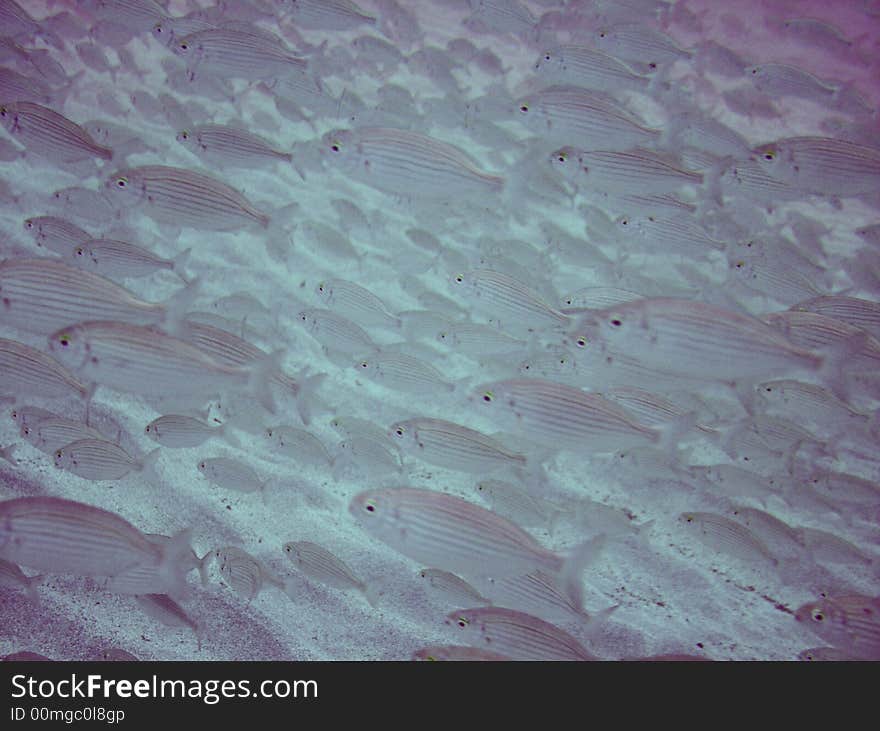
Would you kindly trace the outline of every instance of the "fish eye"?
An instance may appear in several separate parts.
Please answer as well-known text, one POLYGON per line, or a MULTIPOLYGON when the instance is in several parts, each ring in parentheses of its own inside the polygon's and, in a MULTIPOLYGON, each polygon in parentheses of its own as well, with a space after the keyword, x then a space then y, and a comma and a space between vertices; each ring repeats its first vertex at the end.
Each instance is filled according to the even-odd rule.
POLYGON ((776 156, 776 154, 773 150, 768 150, 762 155, 765 160, 767 161, 771 161, 775 160, 776 156))
POLYGON ((145 425, 145 433, 150 433, 151 429, 152 431, 152 427, 151 425, 147 425, 146 427, 145 425))
POLYGON ((561 163, 566 163, 568 158, 567 154, 563 152, 557 154, 557 161, 561 163))
MULTIPOLYGON (((575 342, 577 347, 582 348, 586 347, 588 343, 587 338, 583 336, 579 336, 575 342)), ((561 359, 559 363, 564 364, 564 359, 561 359)))
POLYGON ((181 42, 178 47, 180 50, 187 51, 188 49, 188 44, 184 42, 181 42))
POLYGON ((694 519, 695 518, 691 515, 685 515, 684 518, 686 523, 692 523, 694 519))
POLYGON ((341 148, 340 144, 338 142, 334 142, 330 145, 330 149, 334 152, 340 152, 341 148))
POLYGON ((183 140, 187 140, 189 138, 189 134, 187 130, 182 130, 180 134, 180 136, 183 140))
POLYGON ((402 427, 397 427, 395 430, 395 434, 399 437, 403 437, 405 433, 405 429, 402 427))
POLYGON ((743 261, 739 261, 735 263, 734 267, 740 269, 744 266, 745 262, 743 261))
POLYGON ((8 111, 6 107, 0 107, 0 116, 4 117, 5 119, 6 115, 7 117, 8 111))
POLYGON ((70 336, 65 334, 58 337, 58 342, 61 346, 66 348, 70 345, 71 341, 70 336))
POLYGON ((619 327, 622 325, 622 321, 616 318, 611 320, 611 325, 615 327, 619 327))
POLYGON ((544 59, 546 61, 550 61, 551 59, 551 55, 549 54, 545 54, 544 59))
POLYGON ((118 188, 123 189, 127 186, 128 182, 127 178, 124 177, 120 177, 116 179, 116 185, 118 188))
POLYGON ((463 617, 458 617, 457 622, 458 626, 462 628, 466 628, 469 624, 469 620, 467 618, 463 617))
POLYGON ((527 113, 529 110, 529 106, 525 104, 524 104, 520 106, 519 110, 523 113, 527 113))
POLYGON ((324 283, 320 283, 317 288, 318 291, 322 293, 324 292, 325 287, 324 283))
POLYGON ((35 225, 32 219, 27 219, 24 224, 25 226, 28 230, 32 230, 33 229, 35 225))
POLYGON ((75 250, 76 255, 80 257, 84 256, 84 251, 83 247, 77 247, 75 250))
POLYGON ((198 464, 198 468, 199 470, 203 470, 206 469, 206 463, 203 461, 198 464))
POLYGON ((54 456, 56 460, 57 459, 61 459, 63 457, 63 453, 62 450, 57 450, 54 456))
POLYGON ((360 367, 365 369, 369 367, 369 365, 367 361, 363 361, 360 363, 360 367))
POLYGON ((494 393, 491 391, 485 391, 482 397, 483 401, 487 403, 491 403, 494 399, 494 393))
POLYGON ((371 501, 367 501, 364 506, 364 508, 367 512, 371 513, 375 512, 376 508, 376 507, 375 503, 371 501))
POLYGON ((599 37, 600 38, 604 39, 607 35, 608 34, 604 31, 602 31, 598 33, 599 37))
POLYGON ((25 437, 26 436, 30 435, 31 431, 30 427, 25 425, 22 429, 22 432, 25 437))
POLYGON ((456 275, 454 278, 455 282, 458 283, 463 283, 464 279, 462 275, 456 275))
POLYGON ((813 609, 811 613, 811 617, 814 621, 819 622, 824 622, 825 616, 821 609, 813 609))

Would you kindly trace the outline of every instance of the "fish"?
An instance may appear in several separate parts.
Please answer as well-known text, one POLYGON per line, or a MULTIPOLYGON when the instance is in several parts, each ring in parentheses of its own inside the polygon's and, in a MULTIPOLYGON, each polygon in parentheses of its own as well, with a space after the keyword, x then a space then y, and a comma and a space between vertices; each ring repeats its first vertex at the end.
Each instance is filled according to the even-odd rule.
POLYGON ((269 376, 278 367, 275 358, 241 367, 226 366, 186 341, 166 335, 157 329, 116 322, 90 322, 57 331, 49 339, 50 351, 86 381, 125 392, 164 396, 211 395, 228 391, 247 392, 255 396, 270 411, 275 410, 274 401, 268 389, 269 376))
POLYGON ((37 575, 30 577, 24 574, 17 565, 6 560, 0 559, 0 587, 11 589, 23 589, 31 603, 38 604, 40 603, 37 587, 46 578, 42 575, 37 575))
POLYGON ((52 109, 32 102, 19 101, 0 104, 0 121, 13 138, 26 147, 28 151, 57 164, 73 163, 95 158, 110 161, 113 157, 113 150, 100 145, 80 126, 52 109))
POLYGON ((645 24, 637 23, 621 23, 613 25, 601 27, 594 32, 593 39, 598 49, 627 62, 637 64, 650 70, 672 63, 680 59, 685 60, 692 57, 692 52, 682 48, 668 35, 645 24))
POLYGON ((325 165, 338 170, 352 179, 393 195, 416 199, 431 199, 468 198, 475 194, 482 195, 501 192, 505 183, 504 178, 481 171, 470 156, 458 147, 420 133, 401 129, 377 127, 363 127, 352 130, 333 130, 322 136, 322 152, 325 165))
POLYGON ((404 487, 364 491, 356 495, 349 504, 349 511, 363 526, 365 530, 407 557, 436 568, 468 576, 501 578, 526 573, 540 568, 553 576, 567 596, 579 601, 582 591, 580 576, 583 567, 593 560, 602 543, 596 539, 585 542, 565 558, 541 546, 531 535, 515 524, 476 504, 449 494, 431 490, 404 487))
POLYGON ((264 435, 274 453, 287 457, 303 465, 307 464, 318 467, 332 467, 334 460, 320 439, 310 432, 287 425, 276 425, 265 428, 264 435))
POLYGON ((54 259, 14 258, 0 262, 0 323, 34 334, 49 335, 65 326, 102 318, 120 323, 143 324, 163 324, 171 330, 189 307, 199 285, 195 282, 180 290, 163 303, 146 302, 127 289, 107 278, 69 265, 54 259))
POLYGON ((206 559, 215 558, 219 561, 219 570, 221 575, 231 588, 238 593, 245 595, 249 601, 254 599, 260 592, 266 583, 284 589, 284 582, 260 561, 242 549, 235 546, 223 546, 206 555, 206 559))
POLYGON ((549 305, 532 289, 525 283, 507 274, 489 269, 475 269, 454 275, 452 280, 456 288, 466 300, 472 303, 477 310, 499 317, 507 327, 515 325, 517 329, 527 329, 544 330, 551 328, 563 328, 571 323, 570 318, 549 305))
POLYGON ((105 186, 119 206, 134 208, 161 224, 212 231, 231 231, 255 225, 267 229, 271 219, 269 214, 256 208, 242 193, 215 177, 188 169, 161 165, 147 165, 116 170, 106 181, 105 186))
POLYGON ((124 241, 105 239, 91 239, 74 245, 68 252, 68 261, 75 267, 112 279, 139 278, 149 276, 158 271, 165 270, 175 273, 186 285, 190 281, 185 274, 185 267, 193 249, 186 249, 172 259, 165 259, 142 247, 124 241))
POLYGON ((223 167, 251 168, 262 163, 283 161, 293 164, 293 154, 279 149, 263 137, 230 125, 202 124, 182 129, 176 136, 177 141, 206 162, 223 167))
POLYGON ((206 441, 214 437, 220 437, 229 440, 228 427, 226 423, 213 426, 193 417, 174 414, 168 414, 157 418, 145 426, 144 432, 149 438, 165 447, 172 448, 190 448, 200 446, 206 441))
POLYGON ((197 640, 197 649, 200 650, 206 632, 206 628, 203 622, 192 618, 180 604, 166 594, 151 593, 137 596, 136 601, 143 611, 166 626, 175 627, 188 627, 193 630, 197 640))
POLYGON ((620 90, 645 90, 650 86, 652 79, 636 72, 624 62, 612 56, 587 46, 569 44, 552 47, 543 51, 534 64, 534 69, 541 78, 545 78, 552 83, 571 84, 603 92, 614 93, 620 90))
POLYGON ((325 349, 355 356, 379 349, 371 337, 357 324, 331 310, 319 308, 309 308, 298 312, 297 317, 307 330, 325 349))
POLYGON ((31 444, 49 454, 54 454, 58 449, 81 439, 107 439, 102 433, 80 421, 59 417, 50 416, 31 423, 22 423, 21 428, 21 435, 31 444))
POLYGON ((800 191, 822 195, 849 197, 880 192, 880 150, 841 139, 809 136, 782 139, 753 148, 753 157, 770 176, 800 191))
POLYGON ((453 573, 439 569, 425 568, 420 570, 418 574, 431 588, 432 592, 440 596, 443 600, 456 606, 466 606, 477 605, 482 606, 491 604, 491 602, 481 595, 476 589, 463 579, 453 573))
POLYGON ((158 545, 147 539, 143 533, 117 514, 79 502, 55 497, 23 497, 0 502, 0 558, 49 574, 70 574, 80 576, 108 577, 114 580, 115 590, 124 593, 146 593, 155 592, 179 595, 186 593, 186 572, 181 563, 192 550, 188 530, 182 532, 163 545, 158 545), (137 587, 124 584, 129 575, 141 576, 146 573, 150 576, 147 584, 137 581, 137 587))
POLYGON ((799 607, 794 614, 794 618, 837 649, 850 653, 854 658, 862 660, 880 660, 880 599, 863 595, 851 594, 830 597, 807 603, 799 607))
POLYGON ((75 246, 94 238, 91 234, 72 223, 64 219, 52 216, 42 216, 26 219, 23 223, 24 229, 33 236, 37 246, 45 248, 61 255, 65 255, 75 246))
POLYGON ((282 548, 293 564, 307 576, 331 587, 343 590, 353 589, 360 592, 371 606, 375 608, 378 598, 375 588, 362 580, 353 572, 351 568, 326 548, 315 543, 307 541, 291 541, 283 544, 282 548))
POLYGON ((358 372, 389 389, 416 394, 424 394, 430 392, 451 392, 455 390, 455 384, 449 382, 441 372, 425 361, 402 352, 386 351, 380 351, 359 359, 355 362, 354 367, 358 372))
POLYGON ((376 25, 377 18, 367 13, 351 0, 284 0, 280 3, 282 13, 294 21, 296 26, 309 30, 321 30, 342 31, 351 30, 362 25, 376 25))
POLYGON ((492 650, 506 655, 515 660, 528 661, 541 660, 564 661, 594 661, 599 659, 585 648, 576 638, 552 624, 529 614, 499 607, 481 607, 456 611, 448 614, 445 622, 447 626, 460 628, 472 645, 482 647, 491 646, 492 650))
POLYGON ((172 47, 173 52, 185 62, 190 81, 194 80, 197 74, 217 78, 241 78, 251 80, 274 79, 306 70, 307 64, 305 59, 294 54, 277 35, 256 26, 237 23, 231 25, 211 28, 194 32, 175 41, 172 47))
POLYGON ((457 471, 480 473, 489 472, 503 468, 525 468, 528 464, 527 456, 512 451, 496 440, 478 431, 448 421, 431 418, 417 418, 391 424, 388 433, 404 454, 409 454, 431 464, 457 471))
POLYGON ((74 396, 89 402, 93 393, 91 389, 60 363, 43 352, 16 341, 0 338, 0 393, 12 396, 18 396, 27 394, 46 397, 57 397, 74 396))
POLYGON ((644 123, 625 107, 605 96, 575 87, 552 87, 519 99, 515 102, 516 118, 543 139, 561 144, 575 144, 584 149, 626 149, 642 145, 652 145, 659 141, 661 134, 659 130, 646 127, 644 123))
POLYGON ((704 175, 698 172, 686 170, 667 160, 662 156, 652 152, 638 149, 622 151, 610 150, 587 150, 566 146, 551 153, 549 159, 552 166, 564 177, 578 186, 591 191, 600 191, 605 195, 640 193, 649 194, 674 192, 686 185, 701 186, 704 182, 704 175))
POLYGON ((610 452, 632 447, 649 446, 672 447, 680 436, 693 425, 690 417, 676 420, 661 428, 644 425, 627 410, 600 395, 562 384, 535 378, 522 378, 481 384, 471 392, 471 399, 482 406, 485 414, 503 429, 512 429, 516 434, 552 449, 575 450, 583 454, 610 452))
POLYGON ((689 528, 698 541, 726 557, 734 557, 756 566, 777 566, 780 562, 764 542, 745 526, 721 515, 704 512, 687 512, 679 514, 678 523, 689 528))
POLYGON ((161 451, 156 449, 140 459, 134 458, 118 445, 106 439, 85 438, 76 441, 56 450, 53 455, 56 467, 70 472, 88 480, 119 480, 133 472, 151 473, 161 451))
POLYGON ((827 365, 821 354, 798 347, 757 318, 703 302, 671 298, 648 298, 623 304, 587 315, 582 322, 590 326, 575 329, 585 339, 583 349, 595 344, 606 355, 616 354, 629 356, 658 371, 674 373, 696 379, 732 382, 793 371, 816 373, 826 371, 827 365))
POLYGON ((197 470, 212 483, 226 489, 248 494, 259 491, 263 496, 264 502, 266 488, 273 482, 271 478, 264 481, 259 476, 250 466, 238 460, 223 457, 203 458, 197 464, 197 470))
POLYGON ((353 282, 339 279, 328 279, 320 282, 316 287, 316 293, 325 307, 346 317, 363 326, 379 326, 397 329, 401 327, 400 319, 388 311, 386 306, 381 299, 365 288, 353 282))
POLYGON ((866 331, 876 338, 880 338, 880 303, 860 298, 837 295, 824 295, 800 302, 790 308, 794 311, 803 312, 811 312, 833 318, 866 331))

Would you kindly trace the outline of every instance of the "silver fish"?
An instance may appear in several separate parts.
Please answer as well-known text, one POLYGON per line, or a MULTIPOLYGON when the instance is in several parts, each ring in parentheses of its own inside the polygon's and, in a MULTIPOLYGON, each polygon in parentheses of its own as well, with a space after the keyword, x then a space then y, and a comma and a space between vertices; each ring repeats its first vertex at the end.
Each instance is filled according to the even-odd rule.
POLYGON ((116 199, 123 205, 135 207, 145 215, 160 223, 203 230, 219 231, 234 230, 256 224, 266 229, 269 225, 271 216, 257 208, 238 191, 217 178, 183 168, 155 165, 119 169, 106 181, 106 188, 116 193, 116 199))
POLYGON ((76 396, 86 400, 90 399, 92 391, 61 364, 46 354, 16 341, 0 338, 0 393, 15 396, 26 394, 48 397, 76 396))
POLYGON ((481 171, 471 157, 459 148, 423 134, 400 129, 376 127, 364 127, 353 130, 334 130, 324 135, 322 149, 326 163, 354 179, 387 193, 412 198, 466 198, 476 194, 482 195, 501 191, 504 186, 504 179, 481 171))
POLYGON ((215 437, 228 437, 226 424, 213 426, 193 417, 182 415, 169 414, 161 416, 145 426, 144 432, 149 438, 165 447, 174 448, 189 448, 199 446, 209 439, 215 437))
POLYGON ((298 569, 311 578, 332 587, 343 590, 354 589, 360 592, 371 606, 375 606, 377 599, 376 590, 361 579, 341 560, 334 554, 322 546, 308 541, 285 542, 282 547, 290 560, 298 569))
POLYGON ((284 589, 283 581, 254 556, 235 546, 226 546, 217 549, 205 558, 214 557, 220 562, 219 569, 221 575, 233 590, 244 595, 250 600, 254 599, 261 591, 265 583, 284 589))
POLYGON ((113 151, 96 143, 83 128, 62 115, 53 110, 32 102, 20 101, 0 105, 0 121, 11 135, 30 151, 55 163, 71 163, 94 158, 112 160, 113 151))
POLYGON ((476 646, 489 646, 515 660, 592 661, 598 659, 570 634, 551 624, 531 615, 504 608, 484 607, 457 611, 447 615, 446 625, 462 629, 471 643, 476 646))
MULTIPOLYGON (((70 574, 82 576, 113 577, 117 590, 122 591, 128 575, 141 575, 146 569, 150 572, 153 591, 178 595, 186 591, 186 572, 180 561, 192 551, 187 530, 165 544, 158 545, 150 541, 135 527, 118 515, 83 503, 52 497, 25 497, 0 502, 0 557, 20 565, 53 574, 70 574)), ((139 583, 136 593, 149 593, 150 589, 139 583)))
POLYGON ((64 255, 75 245, 80 244, 93 238, 93 236, 76 225, 58 217, 50 216, 27 218, 23 223, 25 230, 33 236, 37 246, 44 247, 56 253, 64 255))
POLYGON ((263 137, 238 128, 226 125, 206 124, 186 128, 179 132, 176 139, 195 154, 207 162, 222 166, 251 168, 262 163, 285 161, 289 163, 294 162, 292 153, 279 150, 263 137))
POLYGON ((160 452, 156 449, 141 459, 136 459, 115 443, 104 439, 84 438, 56 450, 54 454, 55 467, 71 472, 87 480, 119 480, 133 472, 147 472, 152 470, 160 452))
POLYGON ((614 57, 590 47, 575 45, 561 45, 545 50, 538 58, 534 67, 539 76, 552 82, 572 84, 595 90, 613 93, 622 90, 646 90, 651 83, 651 78, 637 73, 622 61, 614 57))
POLYGON ((124 241, 104 239, 92 239, 76 244, 68 253, 68 260, 76 267, 113 279, 138 278, 148 276, 158 271, 165 270, 173 272, 185 283, 189 282, 184 269, 192 249, 187 249, 172 259, 165 259, 139 246, 124 241))
POLYGON ((496 440, 478 431, 444 420, 429 418, 417 418, 392 424, 388 433, 405 454, 409 454, 431 464, 459 471, 478 473, 490 472, 502 468, 525 468, 528 462, 526 457, 507 448, 496 440))
POLYGON ((311 30, 336 30, 341 31, 354 29, 362 25, 376 25, 377 18, 368 14, 350 0, 283 0, 281 11, 293 20, 296 26, 311 30))
POLYGON ((261 480, 258 474, 248 465, 234 459, 222 457, 216 458, 204 458, 198 462, 197 469, 202 474, 212 483, 226 489, 244 493, 261 492, 265 500, 265 490, 272 481, 271 479, 261 480))
POLYGON ((795 611, 795 619, 802 623, 823 639, 841 650, 851 653, 855 658, 865 660, 880 660, 880 599, 856 594, 831 597, 802 605, 795 611))

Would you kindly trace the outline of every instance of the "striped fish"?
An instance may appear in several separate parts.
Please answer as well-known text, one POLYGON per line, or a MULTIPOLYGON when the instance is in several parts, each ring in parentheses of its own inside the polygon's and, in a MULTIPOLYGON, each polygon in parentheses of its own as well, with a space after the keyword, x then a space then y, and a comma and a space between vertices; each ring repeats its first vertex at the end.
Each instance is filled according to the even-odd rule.
POLYGON ((0 310, 0 323, 35 334, 48 335, 67 325, 98 319, 140 324, 173 323, 185 310, 195 292, 194 286, 181 290, 164 303, 152 303, 140 299, 127 289, 102 276, 78 269, 53 259, 8 259, 0 263, 0 293, 4 305, 0 310))
POLYGON ((91 239, 84 242, 78 243, 67 252, 68 261, 78 268, 112 279, 138 278, 148 276, 160 270, 165 270, 175 273, 185 284, 189 281, 183 271, 192 249, 187 249, 172 259, 165 259, 140 246, 123 241, 106 239, 91 239))
POLYGON ((255 26, 238 23, 197 31, 176 41, 172 47, 173 52, 185 61, 192 80, 197 74, 225 78, 242 78, 250 80, 265 80, 307 70, 306 60, 292 53, 278 36, 255 26))
POLYGON ((353 282, 340 279, 328 279, 319 283, 316 288, 316 293, 326 307, 354 321, 363 326, 380 326, 394 328, 400 328, 401 324, 400 319, 390 312, 380 298, 365 288, 353 282))
POLYGON ((212 556, 219 561, 219 572, 233 590, 244 595, 250 600, 254 599, 260 592, 265 584, 270 584, 283 589, 285 584, 260 561, 242 549, 234 546, 226 546, 217 549, 206 556, 206 560, 212 556))
POLYGON ((587 650, 576 638, 552 624, 525 613, 499 607, 482 607, 455 611, 447 615, 446 624, 464 631, 464 636, 475 646, 488 647, 515 660, 594 661, 599 659, 587 650))
POLYGON ((864 660, 880 660, 880 598, 861 595, 844 595, 824 599, 802 605, 795 611, 795 619, 811 629, 817 635, 838 649, 851 653, 853 657, 864 660))
POLYGON ((169 414, 157 418, 145 426, 144 432, 149 438, 165 447, 174 448, 189 448, 199 446, 212 437, 226 437, 226 424, 212 426, 190 416, 169 414))
POLYGON ((648 298, 623 304, 585 316, 584 321, 589 326, 578 328, 579 335, 585 338, 584 350, 595 345, 607 356, 618 354, 636 359, 649 368, 703 380, 731 381, 793 370, 817 372, 823 369, 823 356, 795 346, 782 335, 756 318, 702 302, 669 298, 648 298))
POLYGON ((505 327, 514 326, 518 329, 563 328, 570 323, 570 318, 549 305, 525 283, 504 273, 488 269, 476 269, 454 275, 453 282, 466 299, 472 303, 481 311, 503 319, 505 327))
POLYGON ((160 223, 176 226, 215 231, 236 230, 255 224, 267 229, 271 216, 257 208, 238 191, 215 177, 182 168, 159 165, 148 165, 118 170, 112 174, 105 184, 107 189, 115 193, 120 205, 135 207, 145 215, 160 223))
POLYGON ((790 309, 800 312, 811 312, 833 318, 869 332, 876 338, 880 338, 880 303, 873 301, 859 298, 835 295, 831 296, 821 296, 799 303, 790 309))
POLYGON ((668 432, 642 424, 629 411, 599 395, 551 381, 528 378, 493 382, 481 385, 473 391, 473 398, 483 405, 486 413, 501 428, 513 429, 519 434, 551 449, 572 449, 586 454, 615 451, 632 447, 667 444, 678 431, 667 426, 668 432))
POLYGON ((294 21, 295 26, 310 30, 350 30, 365 24, 370 25, 376 25, 377 19, 363 11, 360 7, 350 0, 285 0, 282 4, 281 12, 294 21))
POLYGON ((574 87, 554 87, 517 100, 516 105, 517 118, 530 129, 551 143, 564 144, 573 144, 586 149, 623 149, 656 143, 660 139, 661 131, 648 128, 629 110, 605 96, 574 87))
POLYGON ((322 151, 326 163, 352 178, 384 192, 409 198, 447 199, 500 192, 504 186, 504 179, 481 171, 473 160, 460 148, 419 133, 401 129, 377 127, 364 127, 353 130, 335 130, 324 134, 322 151))
POLYGON ((668 35, 646 24, 638 23, 621 23, 599 28, 594 33, 593 40, 599 49, 624 61, 653 69, 660 65, 670 64, 679 59, 689 59, 693 54, 682 48, 668 35))
POLYGON ((357 576, 349 566, 327 549, 317 544, 307 541, 291 541, 283 544, 282 548, 293 564, 307 576, 331 587, 343 590, 355 589, 360 592, 371 606, 375 606, 377 598, 372 587, 357 576))
POLYGON ((54 454, 58 449, 81 439, 107 439, 102 433, 80 421, 61 417, 52 416, 38 420, 33 423, 24 423, 21 427, 21 435, 30 443, 39 449, 49 454, 54 454))
POLYGON ((754 157, 769 175, 800 191, 821 195, 842 196, 855 196, 880 192, 880 150, 841 139, 805 136, 784 139, 757 147, 753 151, 754 157))
POLYGON ((651 78, 638 74, 621 60, 590 47, 575 45, 560 45, 548 49, 541 53, 533 67, 539 76, 552 82, 572 84, 595 90, 614 93, 620 90, 645 90, 651 82, 651 78))
POLYGON ((19 101, 0 105, 0 122, 12 136, 30 151, 55 163, 71 163, 93 158, 111 160, 114 152, 109 148, 100 145, 81 127, 67 118, 51 109, 32 102, 19 101))
MULTIPOLYGON (((140 575, 150 571, 153 591, 175 595, 183 594, 186 584, 186 568, 182 562, 192 551, 189 541, 189 531, 184 531, 162 545, 152 542, 136 528, 117 514, 79 502, 53 497, 25 497, 0 502, 0 558, 30 568, 52 574, 69 574, 81 576, 112 577, 121 588, 129 575, 140 575)), ((136 593, 149 593, 149 588, 140 585, 136 593)))
POLYGON ((455 385, 446 380, 443 374, 427 362, 404 353, 390 351, 380 352, 358 359, 354 366, 358 372, 389 389, 423 395, 427 393, 441 391, 451 392, 455 389, 455 385))
POLYGON ((16 341, 0 338, 0 393, 15 397, 26 394, 47 397, 57 397, 74 396, 87 400, 91 397, 92 390, 79 380, 59 362, 42 352, 16 341))
POLYGON ((476 504, 442 492, 404 487, 366 491, 358 494, 350 501, 349 512, 373 535, 404 555, 425 565, 467 576, 486 578, 503 578, 541 569, 554 577, 567 596, 579 602, 582 593, 581 576, 584 567, 594 560, 597 549, 596 541, 587 541, 565 558, 541 546, 531 535, 515 524, 476 504))
POLYGON ((151 470, 159 455, 160 450, 156 449, 142 459, 134 458, 118 445, 103 438, 83 438, 56 450, 54 454, 54 462, 56 467, 70 472, 88 480, 119 480, 133 472, 144 472, 151 470))
POLYGON ((188 342, 164 334, 157 329, 114 322, 91 322, 60 330, 50 337, 50 350, 87 381, 125 392, 164 396, 204 394, 209 395, 229 391, 253 393, 270 412, 274 406, 268 387, 269 374, 278 366, 272 360, 245 367, 231 367, 222 364, 188 342))
POLYGON ((47 249, 59 254, 66 255, 72 247, 92 239, 92 235, 75 225, 64 219, 52 216, 43 216, 26 219, 23 223, 24 229, 34 237, 36 245, 47 249))
POLYGON ((439 569, 425 568, 419 572, 420 578, 425 579, 426 583, 430 586, 432 591, 445 601, 455 606, 486 605, 491 603, 466 581, 453 573, 439 569))
POLYGON ((527 457, 510 450, 496 440, 475 430, 444 420, 429 418, 418 418, 394 423, 389 430, 389 436, 398 444, 402 451, 431 464, 454 470, 479 474, 506 467, 526 467, 527 457))
POLYGON ((379 348, 362 328, 347 318, 327 309, 315 308, 310 308, 298 312, 297 317, 310 334, 325 348, 329 350, 356 356, 365 352, 374 351, 379 348))
POLYGON ((673 192, 685 185, 702 185, 704 181, 703 174, 683 169, 666 160, 663 156, 644 150, 636 149, 624 151, 606 150, 585 150, 570 146, 554 151, 549 158, 551 165, 565 177, 580 187, 608 195, 640 193, 648 194, 673 192))
POLYGON ((293 161, 292 153, 279 150, 264 138, 250 132, 229 125, 204 124, 181 130, 176 137, 177 141, 206 162, 223 166, 248 168, 266 162, 293 161))
POLYGON ((687 527, 700 542, 727 557, 732 556, 747 562, 762 565, 777 566, 779 562, 767 545, 745 526, 732 520, 713 513, 701 512, 687 512, 679 515, 679 523, 687 527))

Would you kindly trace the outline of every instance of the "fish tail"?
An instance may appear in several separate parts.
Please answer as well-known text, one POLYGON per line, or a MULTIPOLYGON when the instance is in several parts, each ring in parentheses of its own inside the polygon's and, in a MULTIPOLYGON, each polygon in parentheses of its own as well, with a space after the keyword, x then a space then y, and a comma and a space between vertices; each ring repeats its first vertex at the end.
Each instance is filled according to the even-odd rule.
POLYGON ((577 547, 563 562, 558 574, 558 583, 565 594, 579 611, 583 608, 584 599, 583 594, 583 580, 582 575, 588 566, 595 562, 602 550, 606 541, 606 535, 602 533, 586 541, 577 547))
POLYGON ((45 577, 44 575, 36 575, 26 579, 26 591, 29 598, 34 604, 40 604, 40 598, 37 590, 37 586, 42 583, 45 577))
POLYGON ((593 638, 597 636, 600 631, 604 628, 608 620, 619 607, 618 603, 590 615, 584 612, 585 619, 584 628, 585 634, 587 638, 593 638))
POLYGON ((213 558, 214 552, 209 550, 206 554, 199 559, 198 570, 200 575, 200 579, 203 587, 207 586, 209 582, 209 578, 208 569, 210 562, 213 558))
POLYGON ((191 558, 193 551, 191 545, 192 529, 187 528, 173 536, 169 541, 160 546, 161 556, 158 572, 164 583, 165 593, 176 599, 186 598, 190 592, 187 582, 188 565, 191 569, 191 558))
POLYGON ((13 443, 6 447, 0 449, 0 458, 5 460, 11 464, 15 465, 17 464, 16 460, 12 456, 18 445, 13 443))
POLYGON ((698 417, 696 412, 689 412, 679 416, 665 425, 658 429, 659 436, 657 446, 663 453, 674 455, 680 441, 696 427, 698 417))
POLYGON ((379 595, 377 587, 371 583, 364 583, 361 589, 362 594, 371 607, 376 608, 378 601, 379 595))
POLYGON ((224 422, 218 429, 218 434, 231 446, 235 448, 240 448, 241 446, 240 442, 237 437, 229 431, 230 426, 230 422, 224 422))
POLYGON ((860 332, 824 350, 822 354, 819 370, 819 377, 829 390, 836 396, 847 403, 849 399, 850 386, 846 375, 846 371, 854 356, 863 351, 870 337, 867 332, 860 332))
POLYGON ((184 283, 185 285, 190 283, 191 280, 185 275, 185 269, 189 262, 189 259, 192 252, 192 247, 189 247, 173 258, 171 268, 184 283))
POLYGON ((156 465, 161 452, 160 448, 156 448, 144 456, 140 463, 138 471, 143 473, 148 482, 152 484, 161 484, 161 479, 156 469, 156 465))
POLYGON ((298 381, 298 387, 296 395, 296 404, 298 413, 304 425, 308 426, 312 418, 311 408, 315 392, 326 376, 326 373, 319 373, 314 375, 300 378, 298 381))
POLYGON ((200 278, 194 278, 188 284, 173 295, 164 303, 164 315, 163 324, 165 331, 172 335, 180 335, 185 329, 185 319, 187 314, 198 294, 201 287, 201 282, 200 278))

